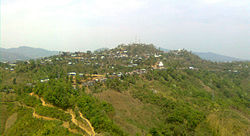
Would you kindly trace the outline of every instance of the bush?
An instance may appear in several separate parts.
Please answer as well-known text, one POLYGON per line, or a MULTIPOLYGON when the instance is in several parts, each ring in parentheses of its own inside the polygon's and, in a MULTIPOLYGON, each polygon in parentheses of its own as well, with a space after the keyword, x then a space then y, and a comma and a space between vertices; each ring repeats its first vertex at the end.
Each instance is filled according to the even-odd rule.
POLYGON ((37 114, 44 116, 50 117, 65 121, 70 121, 71 119, 71 115, 68 114, 63 111, 57 109, 52 107, 38 106, 37 108, 36 106, 36 110, 35 108, 37 114))

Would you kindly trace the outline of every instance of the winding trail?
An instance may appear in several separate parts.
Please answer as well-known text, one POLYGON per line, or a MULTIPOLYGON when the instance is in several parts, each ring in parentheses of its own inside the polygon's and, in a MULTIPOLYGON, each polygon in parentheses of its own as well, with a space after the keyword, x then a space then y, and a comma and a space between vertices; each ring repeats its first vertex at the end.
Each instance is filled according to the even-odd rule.
POLYGON ((33 107, 31 107, 23 104, 21 105, 27 108, 29 108, 33 110, 33 114, 32 112, 33 117, 37 118, 41 118, 45 120, 56 120, 61 121, 59 119, 48 117, 40 115, 35 112, 35 108, 33 107))
POLYGON ((76 116, 73 110, 71 109, 66 110, 68 111, 68 112, 72 117, 71 121, 77 126, 83 130, 89 135, 91 136, 95 136, 95 132, 90 122, 85 118, 83 119, 87 122, 88 126, 85 125, 81 122, 76 119, 76 116))
POLYGON ((88 123, 89 127, 90 127, 93 134, 93 136, 95 136, 96 135, 94 129, 91 124, 89 120, 84 117, 83 116, 81 112, 79 110, 80 117, 88 123))
MULTIPOLYGON (((32 114, 34 118, 42 119, 46 120, 50 120, 50 121, 54 120, 61 121, 61 120, 54 118, 44 116, 40 115, 39 115, 35 112, 35 108, 33 107, 28 106, 23 104, 20 104, 23 106, 27 108, 29 108, 33 110, 33 113, 32 114)), ((71 132, 77 134, 82 134, 82 133, 75 129, 71 129, 69 125, 69 122, 66 122, 64 120, 62 126, 68 129, 70 133, 71 132)))
MULTIPOLYGON (((41 100, 43 106, 52 107, 56 107, 50 104, 47 104, 42 97, 37 96, 39 95, 34 94, 34 92, 30 93, 31 96, 35 96, 35 97, 41 100)), ((60 110, 61 110, 61 109, 60 108, 60 110)))
POLYGON ((76 129, 71 129, 69 123, 70 122, 63 122, 62 126, 68 129, 70 133, 71 132, 77 134, 81 134, 84 135, 76 129))
MULTIPOLYGON (((32 96, 34 96, 41 100, 43 106, 52 107, 56 108, 65 112, 65 113, 69 113, 70 114, 72 118, 71 119, 72 123, 73 123, 81 129, 85 131, 88 135, 93 136, 97 135, 96 134, 93 127, 92 126, 89 120, 83 117, 82 113, 79 111, 78 111, 80 115, 80 116, 87 124, 88 125, 84 125, 84 123, 76 119, 76 116, 73 110, 71 109, 67 109, 67 111, 64 110, 60 108, 56 107, 53 105, 46 103, 42 97, 40 97, 32 92, 32 93, 29 94, 32 96)), ((47 120, 58 120, 60 119, 52 118, 48 117, 39 115, 35 113, 35 109, 32 107, 31 107, 24 105, 25 106, 29 108, 32 108, 33 110, 33 116, 36 118, 41 118, 47 120)), ((79 134, 79 132, 75 129, 71 129, 69 126, 69 122, 67 122, 63 121, 63 127, 67 128, 70 132, 79 134)))

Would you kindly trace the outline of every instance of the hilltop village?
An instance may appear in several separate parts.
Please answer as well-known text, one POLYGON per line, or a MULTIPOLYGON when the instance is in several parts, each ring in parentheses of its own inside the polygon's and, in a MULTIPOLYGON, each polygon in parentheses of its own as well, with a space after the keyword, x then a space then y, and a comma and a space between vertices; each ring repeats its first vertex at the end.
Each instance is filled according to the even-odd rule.
MULTIPOLYGON (((157 70, 161 70, 166 69, 174 65, 176 69, 181 69, 198 70, 200 66, 195 67, 194 64, 185 62, 181 64, 174 64, 170 62, 173 60, 182 60, 186 57, 190 57, 187 59, 196 59, 202 62, 202 60, 199 60, 197 56, 192 55, 191 53, 184 49, 175 50, 168 52, 164 52, 157 49, 152 45, 138 44, 133 44, 131 45, 120 45, 116 48, 112 49, 104 49, 93 52, 89 51, 85 52, 61 52, 55 56, 42 58, 35 61, 33 60, 22 62, 13 63, 9 63, 9 66, 5 68, 5 70, 14 71, 16 66, 21 63, 28 64, 32 64, 36 63, 40 65, 49 65, 58 64, 63 67, 67 67, 67 74, 69 78, 71 78, 74 88, 75 88, 77 84, 81 87, 82 86, 91 86, 97 82, 103 83, 109 78, 121 78, 125 76, 137 74, 138 75, 144 74, 148 71, 157 70)), ((41 83, 50 81, 50 77, 48 75, 40 79, 39 79, 41 83)), ((237 73, 240 66, 239 67, 233 70, 229 69, 228 71, 237 73)))
MULTIPOLYGON (((167 56, 163 51, 157 50, 153 45, 135 44, 132 45, 120 45, 116 48, 112 49, 106 49, 93 52, 87 51, 86 53, 82 52, 73 52, 75 53, 67 52, 60 52, 59 55, 39 59, 34 62, 34 60, 22 62, 25 64, 37 63, 40 65, 48 65, 59 64, 68 68, 68 73, 67 74, 70 78, 74 79, 73 84, 75 88, 76 83, 81 86, 92 86, 94 83, 99 82, 101 83, 106 81, 109 78, 121 78, 124 76, 137 74, 138 75, 146 73, 148 70, 165 69, 168 67, 163 64, 167 61, 167 56), (77 69, 73 68, 77 66, 77 69)), ((16 66, 20 63, 10 63, 8 68, 7 66, 4 70, 14 71, 16 66)), ((179 55, 180 56, 188 52, 185 50, 176 50, 178 51, 173 51, 169 54, 179 55)), ((47 77, 39 79, 41 83, 50 81, 50 78, 48 75, 47 77)), ((186 68, 194 69, 192 66, 186 68)))

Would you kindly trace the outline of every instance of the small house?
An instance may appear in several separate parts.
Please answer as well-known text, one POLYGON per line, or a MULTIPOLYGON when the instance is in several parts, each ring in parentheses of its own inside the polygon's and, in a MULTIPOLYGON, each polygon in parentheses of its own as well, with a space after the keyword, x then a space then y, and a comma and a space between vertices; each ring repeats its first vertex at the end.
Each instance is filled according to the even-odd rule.
POLYGON ((158 66, 161 67, 163 67, 165 65, 161 62, 159 62, 158 66))
POLYGON ((85 75, 83 73, 79 73, 79 76, 82 77, 85 75))
POLYGON ((191 66, 190 65, 189 69, 192 70, 195 68, 191 66))
POLYGON ((72 76, 76 76, 76 72, 69 72, 68 75, 72 76))

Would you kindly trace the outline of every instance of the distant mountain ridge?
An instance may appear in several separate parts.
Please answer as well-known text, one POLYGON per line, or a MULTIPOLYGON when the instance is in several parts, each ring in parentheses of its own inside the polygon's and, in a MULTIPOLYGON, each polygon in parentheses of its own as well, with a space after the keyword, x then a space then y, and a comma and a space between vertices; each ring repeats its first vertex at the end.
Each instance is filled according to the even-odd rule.
POLYGON ((241 59, 233 57, 226 56, 218 54, 217 54, 210 52, 193 52, 193 53, 203 59, 217 62, 226 62, 239 61, 243 61, 245 60, 241 59))
MULTIPOLYGON (((194 54, 205 60, 207 60, 217 62, 225 62, 240 61, 245 61, 245 60, 233 57, 231 57, 227 56, 214 53, 210 52, 191 52, 194 54)), ((172 50, 161 48, 162 47, 158 48, 163 51, 168 52, 172 50)))
MULTIPOLYGON (((0 48, 0 61, 3 62, 8 61, 12 62, 18 60, 25 60, 34 59, 38 58, 51 56, 59 54, 59 52, 57 51, 51 51, 44 49, 40 48, 36 48, 25 46, 21 46, 17 48, 12 48, 6 49, 4 48, 0 48)), ((210 52, 191 52, 194 54, 205 60, 208 60, 216 62, 224 62, 239 61, 243 61, 245 60, 233 57, 226 56, 210 52)), ((168 52, 172 50, 161 48, 162 47, 158 48, 163 51, 168 52)), ((102 48, 95 50, 96 51, 108 50, 107 49, 109 48, 102 48)))
POLYGON ((51 51, 40 48, 35 48, 24 46, 20 46, 22 47, 15 48, 11 48, 7 49, 3 48, 0 48, 0 61, 4 62, 5 61, 9 61, 24 60, 33 59, 55 55, 59 53, 58 51, 51 51))

